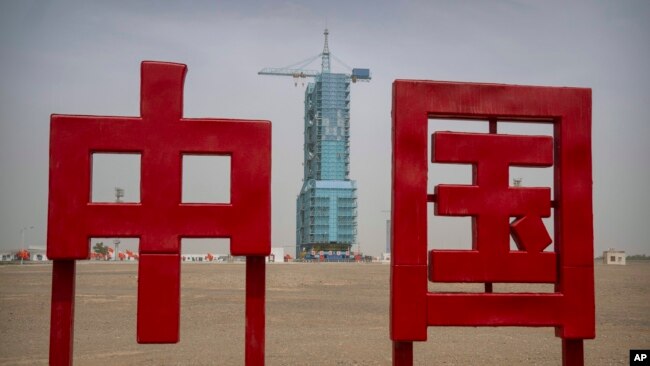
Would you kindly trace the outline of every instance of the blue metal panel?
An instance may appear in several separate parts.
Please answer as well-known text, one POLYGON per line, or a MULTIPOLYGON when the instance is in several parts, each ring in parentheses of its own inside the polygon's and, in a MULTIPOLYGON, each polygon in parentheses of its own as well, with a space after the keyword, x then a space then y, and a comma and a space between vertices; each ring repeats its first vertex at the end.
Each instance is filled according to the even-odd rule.
POLYGON ((369 69, 361 68, 354 68, 352 71, 352 77, 359 79, 370 79, 370 71, 369 69))

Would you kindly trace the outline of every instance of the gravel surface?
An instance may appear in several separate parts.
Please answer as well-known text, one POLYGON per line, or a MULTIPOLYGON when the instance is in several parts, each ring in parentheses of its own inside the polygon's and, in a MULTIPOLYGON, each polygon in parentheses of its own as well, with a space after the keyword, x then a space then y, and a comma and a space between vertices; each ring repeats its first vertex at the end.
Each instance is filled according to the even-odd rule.
MULTIPOLYGON (((182 264, 181 342, 174 345, 139 345, 135 342, 137 265, 132 263, 78 262, 75 319, 74 362, 78 365, 243 365, 244 335, 244 282, 245 266, 241 264, 182 264)), ((388 365, 391 361, 391 344, 388 331, 389 266, 378 264, 272 264, 267 267, 266 365, 388 365)), ((650 349, 650 263, 631 262, 626 266, 607 266, 596 263, 597 339, 585 341, 586 364, 591 365, 628 365, 628 349, 650 349)), ((415 363, 419 365, 559 365, 561 361, 561 343, 551 328, 429 328, 428 341, 414 344, 415 363)), ((47 364, 50 307, 51 265, 46 264, 0 265, 0 365, 47 364)), ((519 291, 527 289, 495 284, 495 291, 519 291)), ((472 285, 445 287, 445 290, 476 291, 472 285)), ((534 291, 549 292, 549 286, 536 285, 534 291)))

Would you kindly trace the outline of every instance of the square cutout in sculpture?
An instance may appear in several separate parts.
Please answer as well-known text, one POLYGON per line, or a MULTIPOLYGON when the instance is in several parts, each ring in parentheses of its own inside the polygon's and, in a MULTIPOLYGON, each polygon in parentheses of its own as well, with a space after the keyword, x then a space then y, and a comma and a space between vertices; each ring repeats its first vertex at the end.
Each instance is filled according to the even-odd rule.
POLYGON ((231 157, 227 155, 196 155, 184 154, 182 160, 182 203, 231 203, 231 157))
POLYGON ((92 153, 91 158, 91 202, 96 203, 140 203, 141 158, 141 155, 136 153, 92 153))

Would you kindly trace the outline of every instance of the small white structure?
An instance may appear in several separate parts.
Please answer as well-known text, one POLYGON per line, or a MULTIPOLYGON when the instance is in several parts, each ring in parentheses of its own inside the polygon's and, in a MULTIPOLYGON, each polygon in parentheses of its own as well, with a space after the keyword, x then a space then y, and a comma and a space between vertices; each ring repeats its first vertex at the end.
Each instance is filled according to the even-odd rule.
POLYGON ((209 262, 207 253, 205 254, 182 254, 181 257, 182 261, 187 262, 209 262))
POLYGON ((229 256, 222 254, 203 253, 201 254, 181 254, 181 260, 184 262, 207 263, 213 262, 217 263, 218 262, 226 262, 229 256))
POLYGON ((383 263, 390 263, 391 261, 391 253, 389 252, 385 252, 381 254, 380 261, 383 263))
POLYGON ((272 247, 271 250, 271 254, 265 258, 267 263, 272 263, 276 262, 279 263, 283 263, 284 259, 285 252, 283 247, 272 247))
POLYGON ((619 251, 610 248, 609 250, 603 252, 603 260, 604 264, 621 265, 626 265, 626 258, 625 251, 619 251))
POLYGON ((45 253, 30 253, 30 259, 31 261, 40 262, 44 262, 48 261, 48 259, 45 253))
POLYGON ((14 258, 14 253, 8 252, 3 252, 1 253, 0 254, 0 261, 4 262, 8 262, 13 260, 14 258))
POLYGON ((185 262, 206 262, 208 261, 207 256, 209 255, 205 254, 184 254, 180 256, 184 263, 185 262))
MULTIPOLYGON (((203 253, 199 254, 181 254, 181 260, 184 262, 192 262, 197 263, 213 262, 217 263, 224 262, 245 262, 245 256, 233 256, 225 254, 214 254, 203 253)), ((283 247, 273 247, 269 256, 266 256, 266 263, 283 262, 285 253, 283 247)))
POLYGON ((48 260, 46 255, 47 251, 44 246, 42 247, 43 246, 30 245, 30 246, 26 248, 29 253, 29 260, 36 262, 47 262, 48 260))
POLYGON ((48 259, 46 255, 46 248, 43 246, 29 246, 27 250, 29 251, 30 255, 30 260, 32 261, 39 262, 43 262, 48 261, 48 259))

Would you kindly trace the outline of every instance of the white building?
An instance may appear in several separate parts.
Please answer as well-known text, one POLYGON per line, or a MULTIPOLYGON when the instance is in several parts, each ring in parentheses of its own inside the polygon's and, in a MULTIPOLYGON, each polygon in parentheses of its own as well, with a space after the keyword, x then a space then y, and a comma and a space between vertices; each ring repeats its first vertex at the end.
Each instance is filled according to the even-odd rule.
POLYGON ((391 261, 391 253, 389 252, 385 252, 381 254, 380 261, 383 263, 390 263, 391 261))
POLYGON ((33 253, 35 252, 30 252, 30 260, 32 261, 39 262, 43 262, 48 261, 48 259, 45 253, 42 252, 38 253, 40 252, 33 253))
POLYGON ((614 249, 610 249, 608 250, 603 252, 603 260, 604 264, 623 265, 627 264, 626 263, 626 258, 625 251, 618 251, 614 249))
MULTIPOLYGON (((181 260, 184 262, 193 262, 197 263, 208 262, 244 262, 246 257, 240 256, 232 256, 225 254, 216 254, 202 253, 200 254, 181 254, 181 260)), ((266 262, 269 263, 279 262, 283 262, 284 258, 285 252, 283 247, 272 247, 270 255, 266 257, 266 262)))
POLYGON ((211 262, 213 261, 215 262, 222 261, 218 259, 224 256, 221 254, 214 254, 204 253, 202 254, 183 254, 182 253, 181 258, 183 262, 211 262))
POLYGON ((267 263, 272 263, 276 262, 279 263, 283 263, 284 261, 284 257, 285 253, 283 247, 272 247, 271 250, 271 254, 265 258, 267 263))
POLYGON ((27 250, 30 254, 30 259, 31 261, 42 262, 48 261, 48 259, 46 255, 46 247, 44 246, 32 246, 30 245, 27 250))

